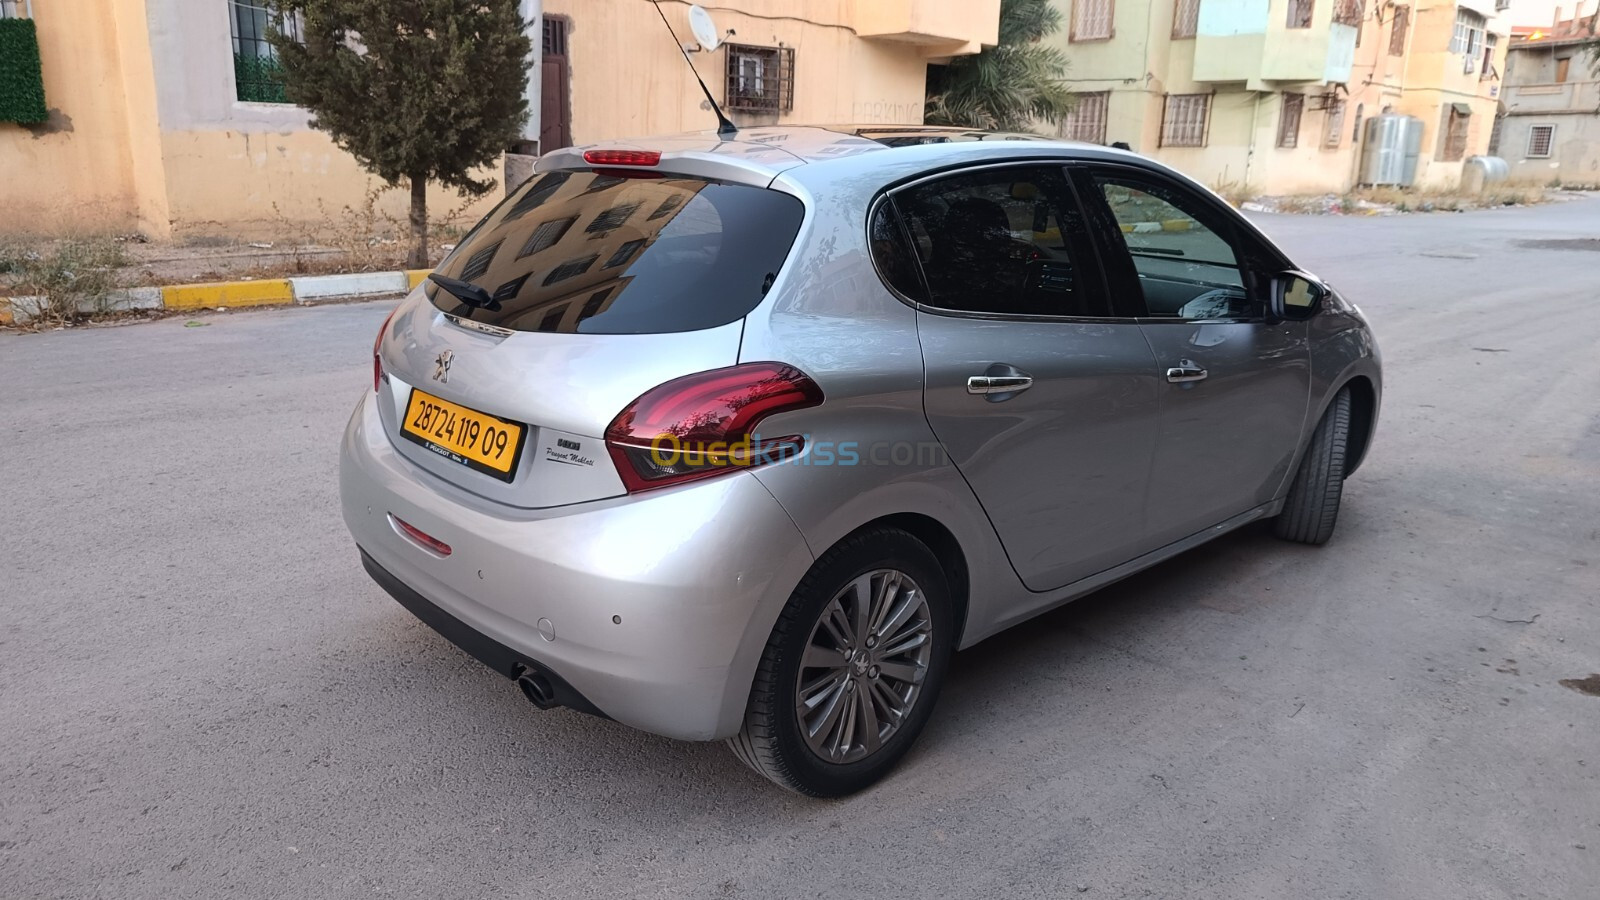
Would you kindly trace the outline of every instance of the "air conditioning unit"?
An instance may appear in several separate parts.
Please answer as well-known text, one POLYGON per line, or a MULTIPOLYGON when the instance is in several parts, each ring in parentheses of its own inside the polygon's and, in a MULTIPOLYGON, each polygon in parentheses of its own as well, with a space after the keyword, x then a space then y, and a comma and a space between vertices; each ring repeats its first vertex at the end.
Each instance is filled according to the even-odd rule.
POLYGON ((1510 8, 1511 4, 1511 0, 1495 0, 1494 8, 1496 12, 1504 11, 1510 8))

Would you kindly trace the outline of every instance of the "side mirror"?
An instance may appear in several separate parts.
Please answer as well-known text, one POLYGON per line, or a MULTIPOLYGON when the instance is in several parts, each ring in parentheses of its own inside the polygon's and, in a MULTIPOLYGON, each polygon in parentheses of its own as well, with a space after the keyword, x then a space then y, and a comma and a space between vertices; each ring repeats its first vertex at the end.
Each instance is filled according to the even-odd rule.
POLYGON ((1272 312, 1275 317, 1286 320, 1301 321, 1311 318, 1318 310, 1329 293, 1329 289, 1315 277, 1300 271, 1287 271, 1273 278, 1272 299, 1272 312))

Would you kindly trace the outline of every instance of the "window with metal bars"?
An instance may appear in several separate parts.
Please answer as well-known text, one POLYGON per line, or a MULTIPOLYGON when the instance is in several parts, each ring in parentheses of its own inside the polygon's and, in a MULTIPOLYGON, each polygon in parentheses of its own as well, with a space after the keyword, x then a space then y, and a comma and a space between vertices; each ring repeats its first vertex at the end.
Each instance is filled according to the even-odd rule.
POLYGON ((628 262, 639 249, 644 246, 645 240, 641 238, 628 241, 621 245, 603 265, 603 269, 615 268, 628 262))
POLYGON ((1172 32, 1172 38, 1186 38, 1195 37, 1197 33, 1200 0, 1177 0, 1174 9, 1174 18, 1172 32))
POLYGON ((267 38, 271 31, 276 30, 296 41, 303 40, 301 20, 298 13, 286 15, 268 0, 253 3, 246 0, 227 0, 229 6, 231 39, 234 64, 236 100, 251 102, 286 103, 281 69, 276 52, 267 38))
POLYGON ((1282 96, 1282 104, 1277 141, 1278 148, 1297 148, 1298 138, 1305 98, 1302 94, 1285 92, 1282 96))
POLYGON ((1403 56, 1405 52, 1410 16, 1410 6, 1398 6, 1393 10, 1388 54, 1392 56, 1403 56))
POLYGON ((0 0, 0 19, 9 18, 31 18, 32 16, 30 0, 0 0))
POLYGON ((536 227, 520 251, 517 258, 523 258, 545 250, 559 242, 576 221, 577 217, 573 216, 544 222, 536 227))
POLYGON ((546 286, 574 277, 587 271, 598 260, 598 254, 592 254, 585 257, 569 261, 558 266, 551 271, 542 282, 546 286))
POLYGON ((548 172, 530 189, 515 202, 502 221, 507 222, 517 219, 548 201, 571 176, 571 171, 548 172))
POLYGON ((1364 16, 1364 0, 1336 0, 1334 8, 1333 22, 1358 28, 1364 16))
POLYGON ((542 16, 542 56, 567 56, 567 43, 568 21, 564 18, 557 16, 542 16))
POLYGON ((639 207, 638 203, 614 206, 599 213, 595 217, 586 228, 586 232, 591 234, 608 232, 621 226, 639 207))
POLYGON ((1069 40, 1076 41, 1107 40, 1114 36, 1114 0, 1074 0, 1072 7, 1072 14, 1069 40))
POLYGON ((1529 158, 1548 158, 1552 155, 1554 124, 1531 125, 1528 137, 1525 156, 1529 158))
POLYGON ((1315 4, 1315 0, 1289 0, 1287 7, 1287 15, 1286 24, 1288 28, 1294 29, 1311 27, 1315 4))
POLYGON ((1105 143, 1109 92, 1075 93, 1076 105, 1060 122, 1059 133, 1062 138, 1101 144, 1105 143))
POLYGON ((792 111, 794 103, 794 48, 726 44, 727 56, 725 108, 731 110, 775 113, 792 111))
POLYGON ((1443 114, 1443 139, 1440 158, 1445 161, 1458 161, 1464 158, 1468 142, 1470 115, 1462 110, 1468 105, 1452 103, 1445 106, 1443 114))
POLYGON ((680 206, 683 201, 681 196, 677 195, 672 195, 663 200, 659 206, 647 217, 647 221, 652 221, 661 218, 670 214, 680 206))
POLYGON ((1179 94, 1166 96, 1164 105, 1160 141, 1161 147, 1204 147, 1206 142, 1211 94, 1179 94))
POLYGON ((488 270, 501 244, 500 240, 472 254, 463 267, 458 278, 469 281, 476 279, 484 275, 488 270))
POLYGON ((1335 97, 1330 100, 1325 112, 1325 128, 1323 146, 1327 149, 1337 149, 1341 146, 1346 106, 1344 99, 1335 97))

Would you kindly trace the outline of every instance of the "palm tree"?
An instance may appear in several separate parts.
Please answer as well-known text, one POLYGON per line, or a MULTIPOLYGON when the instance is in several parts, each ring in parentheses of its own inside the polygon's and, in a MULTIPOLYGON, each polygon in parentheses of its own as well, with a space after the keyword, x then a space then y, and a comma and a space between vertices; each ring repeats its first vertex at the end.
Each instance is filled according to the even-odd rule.
POLYGON ((1039 121, 1055 124, 1072 109, 1075 100, 1063 82, 1068 63, 1061 49, 1042 42, 1061 27, 1062 13, 1048 0, 1001 0, 998 44, 975 55, 958 58, 945 67, 931 67, 925 121, 929 124, 952 125, 1003 131, 1026 131, 1039 121))

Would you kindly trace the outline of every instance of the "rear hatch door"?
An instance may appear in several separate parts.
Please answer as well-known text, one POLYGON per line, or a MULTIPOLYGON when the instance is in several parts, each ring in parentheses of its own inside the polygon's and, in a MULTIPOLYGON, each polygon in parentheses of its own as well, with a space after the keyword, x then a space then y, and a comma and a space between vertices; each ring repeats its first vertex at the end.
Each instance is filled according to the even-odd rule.
POLYGON ((379 345, 384 376, 379 394, 384 427, 401 454, 434 475, 490 500, 526 508, 550 507, 619 495, 626 491, 602 439, 606 427, 625 406, 651 388, 679 376, 737 364, 744 316, 764 297, 790 252, 804 212, 798 198, 762 187, 657 171, 568 170, 537 175, 489 214, 437 269, 448 287, 426 280, 402 306, 379 345))

